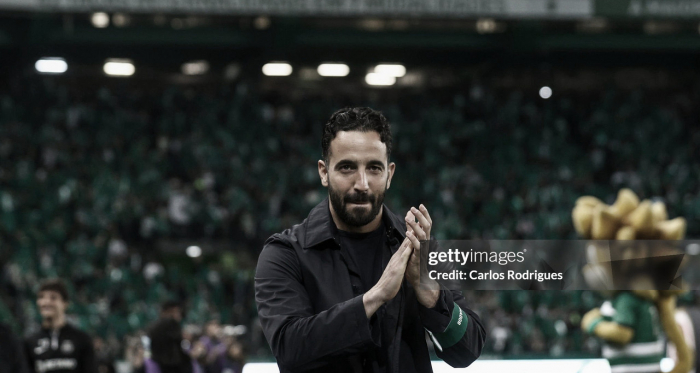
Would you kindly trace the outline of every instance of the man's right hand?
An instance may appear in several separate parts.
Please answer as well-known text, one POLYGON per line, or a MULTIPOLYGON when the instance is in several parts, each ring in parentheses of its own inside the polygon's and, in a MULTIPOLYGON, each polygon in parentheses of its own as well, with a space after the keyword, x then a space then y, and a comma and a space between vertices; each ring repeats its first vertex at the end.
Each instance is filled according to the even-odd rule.
POLYGON ((366 313, 368 319, 384 304, 394 298, 397 294, 403 281, 408 261, 412 252, 412 245, 410 240, 406 238, 398 249, 392 256, 389 262, 377 284, 364 294, 363 299, 364 306, 366 313))

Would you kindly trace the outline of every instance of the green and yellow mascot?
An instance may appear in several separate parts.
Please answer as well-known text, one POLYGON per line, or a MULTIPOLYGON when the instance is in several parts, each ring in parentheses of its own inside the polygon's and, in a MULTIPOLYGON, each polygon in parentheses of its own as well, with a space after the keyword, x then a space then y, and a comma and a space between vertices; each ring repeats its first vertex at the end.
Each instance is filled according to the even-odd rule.
MULTIPOLYGON (((633 266, 640 261, 629 261, 630 265, 622 268, 624 275, 634 279, 637 285, 634 290, 618 291, 612 285, 612 275, 610 267, 611 253, 604 245, 597 246, 593 244, 587 248, 587 264, 584 268, 584 276, 588 284, 596 289, 602 289, 608 300, 600 307, 587 312, 582 319, 582 330, 604 340, 602 356, 609 360, 613 373, 641 373, 660 372, 660 362, 666 353, 665 334, 675 351, 675 365, 671 373, 689 373, 694 366, 694 354, 675 318, 677 296, 684 290, 650 290, 650 281, 640 269, 633 266)), ((607 205, 595 197, 585 196, 578 199, 572 213, 575 229, 582 238, 594 240, 682 240, 686 230, 686 221, 682 216, 669 221, 665 206, 662 202, 640 201, 636 194, 628 189, 621 189, 614 205, 607 205)), ((657 246, 631 245, 629 251, 623 251, 616 259, 629 259, 646 258, 653 261, 655 257, 679 253, 676 248, 668 248, 662 253, 657 246)))

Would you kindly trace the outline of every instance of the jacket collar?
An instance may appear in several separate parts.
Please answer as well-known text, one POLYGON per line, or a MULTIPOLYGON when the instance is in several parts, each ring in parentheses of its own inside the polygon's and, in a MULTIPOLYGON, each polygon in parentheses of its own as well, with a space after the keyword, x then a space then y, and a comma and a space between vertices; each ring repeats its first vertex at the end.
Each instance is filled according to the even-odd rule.
MULTIPOLYGON (((329 200, 326 198, 311 210, 305 222, 306 227, 304 238, 303 248, 322 248, 321 244, 332 240, 337 247, 338 244, 336 238, 338 230, 332 219, 329 207, 329 200)), ((383 204, 382 220, 385 225, 388 238, 395 238, 402 242, 405 237, 406 228, 405 221, 389 210, 387 206, 383 204)))

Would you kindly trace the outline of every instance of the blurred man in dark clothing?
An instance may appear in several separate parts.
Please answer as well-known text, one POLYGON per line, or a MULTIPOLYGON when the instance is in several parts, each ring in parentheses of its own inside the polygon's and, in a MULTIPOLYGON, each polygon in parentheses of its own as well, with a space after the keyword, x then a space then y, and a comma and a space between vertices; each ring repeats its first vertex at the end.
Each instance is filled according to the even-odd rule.
POLYGON ((66 322, 66 311, 69 301, 68 292, 64 283, 59 279, 51 279, 43 282, 40 286, 37 296, 37 305, 42 318, 42 329, 27 338, 25 342, 25 351, 29 364, 29 370, 38 373, 48 372, 57 373, 93 373, 97 371, 92 340, 89 335, 66 322))
POLYGON ((159 320, 152 326, 148 334, 150 341, 151 357, 145 360, 143 371, 146 373, 202 373, 202 369, 189 355, 182 347, 182 333, 180 325, 176 320, 167 317, 159 320))
POLYGON ((11 330, 7 325, 0 323, 0 373, 28 373, 29 371, 22 347, 21 341, 15 337, 11 330))
POLYGON ((184 317, 184 312, 182 303, 178 301, 174 300, 165 301, 161 306, 160 318, 169 318, 173 319, 179 323, 181 323, 184 317))

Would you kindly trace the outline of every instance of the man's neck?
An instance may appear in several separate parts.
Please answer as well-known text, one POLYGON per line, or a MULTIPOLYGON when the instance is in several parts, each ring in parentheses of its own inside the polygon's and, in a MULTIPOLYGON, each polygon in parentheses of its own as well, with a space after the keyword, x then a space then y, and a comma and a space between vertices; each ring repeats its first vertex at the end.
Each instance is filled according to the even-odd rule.
POLYGON ((381 224, 382 220, 383 210, 383 206, 381 207, 379 212, 373 221, 363 226, 358 227, 354 226, 349 226, 339 219, 332 205, 333 204, 329 204, 331 215, 336 227, 340 230, 353 233, 366 233, 371 232, 379 228, 381 224))
POLYGON ((47 318, 43 320, 42 325, 45 328, 54 330, 62 328, 66 323, 66 320, 65 315, 63 315, 53 318, 47 318))

